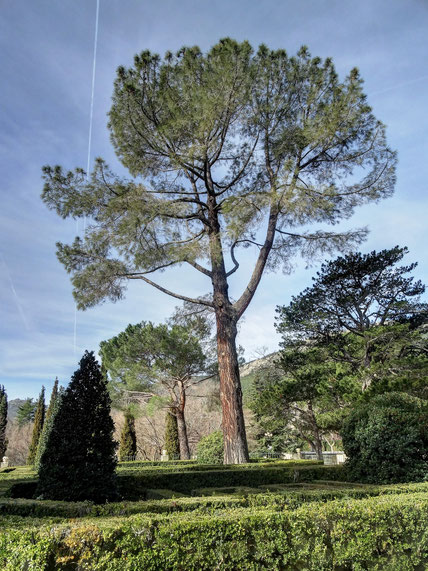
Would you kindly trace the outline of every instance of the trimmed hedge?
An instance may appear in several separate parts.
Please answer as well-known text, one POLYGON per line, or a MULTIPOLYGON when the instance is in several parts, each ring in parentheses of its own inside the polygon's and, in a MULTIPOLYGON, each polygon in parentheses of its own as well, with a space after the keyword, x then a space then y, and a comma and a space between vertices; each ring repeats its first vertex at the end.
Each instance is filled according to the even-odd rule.
POLYGON ((419 493, 376 497, 362 500, 347 500, 307 504, 295 510, 274 511, 264 508, 236 508, 215 514, 177 513, 173 515, 139 515, 107 520, 89 520, 61 525, 53 521, 40 527, 40 520, 26 521, 25 525, 15 517, 3 517, 3 531, 0 537, 0 564, 5 571, 15 571, 19 569, 72 569, 125 570, 214 569, 278 569, 315 571, 350 570, 407 571, 413 569, 425 569, 428 564, 428 493, 419 493))
MULTIPOLYGON (((0 499, 0 514, 27 517, 51 517, 74 518, 86 517, 123 516, 141 513, 153 514, 195 511, 202 513, 236 507, 265 507, 277 511, 296 508, 306 503, 331 501, 337 499, 360 499, 385 495, 428 493, 428 482, 424 483, 380 486, 365 485, 356 487, 335 486, 325 481, 322 488, 314 489, 291 487, 272 486, 274 492, 259 489, 256 495, 253 488, 237 488, 235 494, 221 495, 219 489, 198 490, 211 495, 202 497, 180 497, 181 494, 167 490, 147 490, 147 500, 132 502, 118 502, 96 505, 91 502, 66 502, 45 500, 17 499, 0 499), (163 497, 168 499, 152 499, 155 495, 159 498, 163 497)), ((221 490, 226 494, 228 489, 221 490)))
POLYGON ((119 493, 126 499, 139 499, 144 497, 145 490, 161 488, 173 490, 184 493, 191 494, 193 490, 201 488, 222 487, 257 487, 261 485, 310 481, 316 479, 339 480, 346 481, 346 473, 342 467, 318 466, 311 466, 294 468, 270 466, 264 467, 253 465, 251 469, 233 468, 226 470, 211 469, 206 471, 176 472, 167 473, 153 472, 147 472, 128 474, 124 473, 118 475, 118 485, 119 493))
POLYGON ((128 473, 133 474, 140 472, 146 474, 151 473, 155 474, 173 472, 199 472, 215 470, 220 470, 224 471, 233 470, 251 470, 255 469, 278 467, 298 468, 319 465, 323 465, 323 461, 302 460, 298 461, 292 460, 283 460, 272 462, 265 462, 257 462, 237 465, 235 464, 226 465, 218 464, 196 464, 191 461, 189 462, 183 461, 179 464, 175 463, 163 462, 158 465, 150 464, 145 465, 141 463, 121 463, 118 468, 118 474, 128 473))
MULTIPOLYGON (((243 469, 239 467, 223 470, 210 469, 203 471, 198 470, 171 472, 162 472, 158 470, 127 473, 119 473, 117 480, 118 489, 120 497, 127 500, 134 500, 145 499, 147 495, 147 490, 166 489, 190 495, 194 490, 204 488, 249 487, 256 487, 269 484, 281 484, 311 481, 315 479, 321 479, 346 481, 346 473, 342 467, 320 466, 307 466, 295 468, 251 465, 251 469, 243 469)), ((13 498, 34 498, 36 494, 37 482, 19 482, 11 486, 8 495, 13 498)))

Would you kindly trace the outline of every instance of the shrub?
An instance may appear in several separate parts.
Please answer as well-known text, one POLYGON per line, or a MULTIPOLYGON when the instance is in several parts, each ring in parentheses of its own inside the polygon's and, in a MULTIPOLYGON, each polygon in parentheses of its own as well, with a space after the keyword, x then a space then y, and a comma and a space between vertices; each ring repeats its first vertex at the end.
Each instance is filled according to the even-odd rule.
POLYGON ((402 393, 388 393, 374 397, 367 403, 356 408, 344 424, 342 432, 344 450, 348 457, 346 469, 353 480, 371 483, 390 483, 422 480, 428 469, 428 402, 402 393))
POLYGON ((200 440, 197 446, 197 462, 203 464, 223 464, 224 450, 224 446, 223 435, 221 431, 215 431, 200 440))

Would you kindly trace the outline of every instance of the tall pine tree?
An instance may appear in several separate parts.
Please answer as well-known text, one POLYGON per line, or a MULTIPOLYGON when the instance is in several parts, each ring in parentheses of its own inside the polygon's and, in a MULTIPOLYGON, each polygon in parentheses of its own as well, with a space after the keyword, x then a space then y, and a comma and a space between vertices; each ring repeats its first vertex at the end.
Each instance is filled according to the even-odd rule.
POLYGON ((175 459, 180 458, 180 452, 178 432, 178 428, 177 417, 170 411, 168 411, 166 416, 165 435, 165 449, 168 455, 169 459, 175 459))
POLYGON ((43 453, 41 457, 37 494, 49 499, 75 501, 91 500, 97 502, 102 502, 116 497, 115 467, 116 469, 115 443, 113 439, 114 424, 110 415, 110 400, 105 381, 93 352, 86 351, 80 362, 78 370, 74 373, 62 399, 43 453))
POLYGON ((119 457, 121 461, 131 460, 135 459, 137 451, 137 444, 135 426, 135 418, 129 411, 125 413, 125 422, 121 434, 119 452, 119 457))
POLYGON ((43 385, 37 404, 34 420, 34 425, 32 434, 32 438, 30 446, 27 460, 27 464, 31 465, 34 464, 35 459, 38 445, 39 441, 43 428, 45 416, 45 389, 43 385))
POLYGON ((4 455, 7 448, 6 430, 7 420, 7 412, 8 408, 7 395, 4 386, 0 384, 0 460, 4 455))

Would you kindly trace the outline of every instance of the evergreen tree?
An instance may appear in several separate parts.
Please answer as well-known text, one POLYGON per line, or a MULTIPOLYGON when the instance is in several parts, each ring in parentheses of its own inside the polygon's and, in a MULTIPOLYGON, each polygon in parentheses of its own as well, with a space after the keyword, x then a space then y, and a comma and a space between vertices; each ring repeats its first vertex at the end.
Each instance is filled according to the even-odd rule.
POLYGON ((57 413, 64 390, 62 387, 58 390, 58 379, 56 378, 52 392, 50 402, 46 414, 42 432, 38 445, 34 465, 37 472, 40 468, 40 459, 46 447, 46 444, 53 425, 54 419, 57 413))
POLYGON ((114 424, 110 414, 110 398, 107 390, 106 381, 102 374, 93 352, 86 351, 81 360, 79 368, 73 375, 70 383, 63 396, 44 450, 40 460, 38 494, 50 499, 74 501, 91 500, 99 503, 116 497, 115 470, 116 466, 115 449, 116 445, 113 439, 114 424))
POLYGON ((34 419, 34 425, 32 434, 32 438, 30 446, 27 460, 27 464, 31 465, 34 464, 35 459, 38 445, 39 441, 43 428, 45 417, 45 389, 43 385, 39 398, 37 402, 37 406, 34 419))
POLYGON ((50 400, 48 408, 46 414, 45 421, 46 423, 52 414, 58 395, 58 378, 56 377, 52 391, 50 400))
POLYGON ((8 406, 7 395, 4 386, 0 385, 0 458, 2 458, 6 451, 8 443, 6 437, 7 415, 8 406))
POLYGON ((34 421, 35 411, 37 407, 37 402, 30 398, 28 398, 18 407, 16 419, 17 417, 18 426, 21 427, 26 424, 34 421))
POLYGON ((136 459, 135 458, 137 451, 136 441, 135 420, 134 416, 129 412, 125 412, 125 422, 121 434, 119 452, 119 457, 120 461, 124 461, 132 459, 136 459))
POLYGON ((168 411, 166 416, 165 437, 165 449, 170 459, 180 458, 180 452, 178 432, 177 417, 170 411, 168 411))

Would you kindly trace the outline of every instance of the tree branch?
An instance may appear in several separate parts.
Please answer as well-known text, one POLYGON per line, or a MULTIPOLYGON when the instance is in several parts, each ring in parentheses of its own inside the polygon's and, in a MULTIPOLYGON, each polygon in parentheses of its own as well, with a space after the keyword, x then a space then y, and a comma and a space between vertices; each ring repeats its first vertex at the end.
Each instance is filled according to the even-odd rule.
POLYGON ((209 307, 214 308, 214 304, 205 300, 192 298, 173 292, 154 282, 143 275, 123 274, 123 277, 127 277, 129 279, 139 279, 144 281, 150 285, 163 292, 169 295, 178 299, 199 305, 205 305, 209 307))

